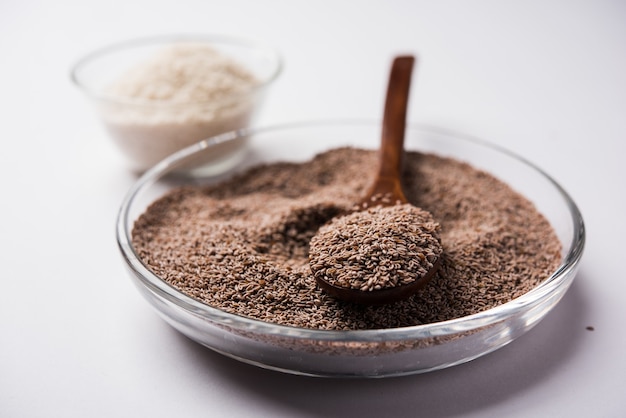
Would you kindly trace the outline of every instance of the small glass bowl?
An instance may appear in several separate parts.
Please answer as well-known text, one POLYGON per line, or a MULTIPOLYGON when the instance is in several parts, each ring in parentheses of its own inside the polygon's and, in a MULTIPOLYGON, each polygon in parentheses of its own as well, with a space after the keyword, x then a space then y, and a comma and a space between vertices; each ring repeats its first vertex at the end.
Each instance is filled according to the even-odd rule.
MULTIPOLYGON (((86 95, 94 105, 97 113, 114 142, 126 157, 132 169, 142 172, 173 153, 199 141, 216 135, 250 126, 262 103, 269 86, 278 78, 282 68, 282 59, 274 49, 253 41, 230 37, 211 35, 178 35, 146 38, 128 41, 108 46, 91 53, 77 62, 71 71, 71 79, 86 95), (235 93, 217 100, 176 103, 164 101, 150 101, 111 94, 110 87, 125 76, 126 72, 144 63, 169 46, 183 43, 208 46, 248 70, 258 81, 250 90, 235 93)), ((204 167, 215 172, 223 171, 234 164, 245 145, 245 141, 234 141, 215 147, 210 155, 205 155, 204 167)), ((184 170, 191 171, 196 165, 190 163, 184 170)))
POLYGON ((189 179, 171 175, 177 166, 208 151, 217 144, 244 138, 250 142, 245 160, 235 171, 240 171, 262 162, 285 161, 304 161, 325 150, 345 145, 374 149, 378 147, 381 130, 380 123, 362 120, 295 124, 267 129, 247 130, 223 135, 200 142, 164 160, 143 175, 130 190, 122 203, 117 224, 117 238, 120 250, 134 282, 142 294, 168 323, 193 340, 227 356, 261 367, 300 375, 346 377, 377 377, 413 374, 444 368, 468 361, 493 351, 516 339, 537 324, 559 301, 573 281, 583 251, 585 236, 583 220, 577 206, 563 189, 544 172, 527 161, 503 149, 480 140, 436 129, 412 126, 407 127, 405 145, 408 150, 417 150, 455 158, 487 171, 504 181, 531 200, 553 226, 563 246, 561 264, 544 282, 524 295, 500 306, 472 315, 448 321, 401 328, 357 331, 330 331, 306 329, 274 324, 230 314, 197 301, 174 289, 149 270, 136 255, 131 242, 133 223, 148 205, 168 190, 176 186, 213 182, 226 176, 189 179))

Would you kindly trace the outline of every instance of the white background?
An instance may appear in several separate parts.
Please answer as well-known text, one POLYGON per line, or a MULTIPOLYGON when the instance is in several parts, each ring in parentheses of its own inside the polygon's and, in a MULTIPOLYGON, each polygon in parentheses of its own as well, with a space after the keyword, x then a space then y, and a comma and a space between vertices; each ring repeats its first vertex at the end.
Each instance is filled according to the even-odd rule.
POLYGON ((626 2, 617 0, 445 1, 190 1, 0 1, 0 417, 222 416, 287 417, 329 416, 626 417, 626 275, 624 267, 626 148, 626 2), (586 221, 588 240, 579 275, 561 303, 532 331, 499 351, 462 366, 417 376, 370 381, 303 378, 259 369, 223 357, 186 339, 161 321, 130 283, 115 245, 114 222, 121 198, 136 179, 101 128, 85 98, 69 83, 69 68, 82 55, 105 44, 140 36, 182 32, 222 33, 257 38, 278 47, 287 63, 257 124, 264 125, 331 117, 380 118, 389 63, 395 53, 412 52, 420 56, 410 107, 409 122, 436 125, 483 138, 509 148, 547 170, 577 201, 586 221))

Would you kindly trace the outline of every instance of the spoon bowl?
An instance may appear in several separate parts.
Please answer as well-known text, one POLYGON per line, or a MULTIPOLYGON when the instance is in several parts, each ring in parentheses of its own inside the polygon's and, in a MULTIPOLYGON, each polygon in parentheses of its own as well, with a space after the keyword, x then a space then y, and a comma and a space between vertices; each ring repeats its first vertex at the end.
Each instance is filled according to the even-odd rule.
POLYGON ((316 278, 317 285, 331 296, 344 301, 354 303, 365 305, 379 305, 391 303, 408 298, 425 286, 432 278, 439 268, 441 264, 441 258, 438 258, 431 269, 423 276, 415 280, 409 284, 369 291, 337 286, 330 283, 322 278, 316 278))

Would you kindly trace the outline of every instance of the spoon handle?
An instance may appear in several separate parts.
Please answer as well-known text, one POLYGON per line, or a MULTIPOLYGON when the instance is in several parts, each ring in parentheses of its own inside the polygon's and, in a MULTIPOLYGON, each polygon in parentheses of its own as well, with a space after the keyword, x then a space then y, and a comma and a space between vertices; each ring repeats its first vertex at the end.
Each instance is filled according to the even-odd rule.
POLYGON ((407 109, 412 72, 415 59, 413 56, 399 56, 394 59, 390 75, 385 105, 383 124, 382 141, 380 151, 380 157, 379 176, 399 179, 401 174, 407 109))
POLYGON ((394 59, 390 73, 384 112, 382 133, 379 154, 379 163, 378 172, 373 184, 368 193, 359 205, 360 211, 374 204, 393 205, 400 203, 408 203, 401 186, 402 158, 404 151, 404 140, 407 108, 413 65, 415 60, 414 56, 399 56, 394 59))

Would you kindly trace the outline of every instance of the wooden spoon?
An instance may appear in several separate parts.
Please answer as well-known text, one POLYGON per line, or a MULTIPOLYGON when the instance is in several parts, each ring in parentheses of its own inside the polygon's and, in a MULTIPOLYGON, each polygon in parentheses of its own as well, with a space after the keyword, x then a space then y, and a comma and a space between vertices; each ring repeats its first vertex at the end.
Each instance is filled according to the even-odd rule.
MULTIPOLYGON (((384 114, 381 144, 379 151, 379 169, 374 182, 366 196, 358 205, 357 211, 364 211, 375 206, 390 206, 408 203, 402 188, 401 178, 407 108, 412 71, 415 59, 411 56, 401 56, 395 58, 392 65, 387 92, 384 114)), ((338 299, 363 304, 383 304, 393 302, 407 298, 424 286, 435 274, 441 263, 441 247, 437 236, 438 255, 426 273, 407 284, 371 290, 362 290, 357 288, 340 286, 330 282, 327 275, 328 269, 320 268, 320 260, 310 259, 310 265, 318 285, 328 294, 338 299)), ((316 242, 315 236, 311 243, 311 250, 315 249, 316 242)))

